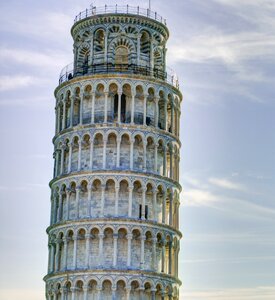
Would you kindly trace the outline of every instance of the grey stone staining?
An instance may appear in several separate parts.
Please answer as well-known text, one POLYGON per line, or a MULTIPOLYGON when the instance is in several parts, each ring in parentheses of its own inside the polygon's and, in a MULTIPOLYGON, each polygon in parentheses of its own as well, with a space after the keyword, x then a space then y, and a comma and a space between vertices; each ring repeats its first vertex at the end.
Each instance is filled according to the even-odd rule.
POLYGON ((95 300, 179 299, 178 258, 180 247, 179 217, 180 193, 179 177, 180 145, 179 137, 182 94, 178 89, 178 83, 172 78, 167 77, 165 60, 168 29, 162 23, 148 17, 113 12, 104 14, 94 14, 76 22, 72 29, 74 41, 74 60, 73 69, 61 75, 60 84, 55 91, 56 101, 56 134, 53 140, 54 146, 54 177, 50 184, 51 188, 51 221, 47 232, 49 236, 49 256, 48 273, 45 278, 46 286, 46 299, 51 300, 95 300))

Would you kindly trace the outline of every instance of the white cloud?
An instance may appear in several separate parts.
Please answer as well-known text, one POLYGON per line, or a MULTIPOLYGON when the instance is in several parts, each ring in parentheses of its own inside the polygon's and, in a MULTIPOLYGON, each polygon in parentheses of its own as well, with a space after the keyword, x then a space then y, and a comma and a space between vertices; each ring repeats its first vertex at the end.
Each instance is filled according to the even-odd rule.
MULTIPOLYGON (((2 65, 8 62, 9 64, 13 63, 43 68, 45 71, 49 69, 57 70, 57 69, 62 67, 69 63, 68 58, 69 58, 68 53, 64 54, 65 53, 52 52, 46 53, 21 49, 9 48, 5 48, 1 47, 0 50, 0 60, 2 65)), ((72 54, 71 57, 72 60, 72 54)))
POLYGON ((15 75, 11 76, 0 76, 0 92, 19 89, 28 87, 36 85, 42 85, 47 83, 49 82, 45 79, 39 78, 27 75, 15 75))
POLYGON ((246 188, 242 185, 238 183, 233 182, 228 179, 222 178, 213 178, 215 177, 208 179, 209 183, 210 183, 218 187, 226 189, 240 191, 244 191, 245 189, 246 188))

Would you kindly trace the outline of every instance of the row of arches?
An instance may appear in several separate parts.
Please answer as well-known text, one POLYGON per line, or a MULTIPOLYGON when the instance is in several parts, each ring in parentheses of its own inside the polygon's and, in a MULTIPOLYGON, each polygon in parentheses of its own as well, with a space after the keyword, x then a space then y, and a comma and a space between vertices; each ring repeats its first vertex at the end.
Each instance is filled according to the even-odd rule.
POLYGON ((172 187, 165 188, 161 185, 156 186, 152 181, 145 184, 140 180, 136 179, 131 183, 125 178, 122 177, 119 181, 113 178, 108 178, 104 180, 100 177, 96 177, 91 180, 83 179, 78 182, 74 181, 52 188, 51 225, 70 220, 101 218, 125 218, 147 220, 168 225, 178 229, 179 227, 179 206, 180 206, 178 190, 172 187))
POLYGON ((166 177, 176 181, 179 181, 179 161, 180 163, 179 147, 174 141, 167 142, 161 138, 157 140, 151 135, 146 137, 140 133, 135 133, 132 137, 131 133, 125 133, 119 134, 116 130, 111 130, 105 133, 101 131, 92 133, 94 134, 86 133, 82 137, 75 135, 62 141, 57 140, 57 144, 54 155, 55 160, 54 177, 74 172, 92 170, 128 170, 140 172, 151 173, 166 177))
POLYGON ((113 24, 108 28, 101 27, 95 28, 94 32, 85 31, 81 39, 80 35, 75 37, 75 57, 76 63, 75 67, 81 72, 85 73, 85 68, 86 70, 91 66, 109 63, 113 64, 124 63, 128 65, 138 65, 151 67, 160 70, 165 71, 165 58, 166 60, 165 46, 160 42, 164 39, 156 32, 152 33, 151 30, 141 29, 141 30, 133 26, 130 26, 123 28, 117 24, 113 24), (117 58, 121 55, 121 49, 124 49, 124 57, 126 54, 127 60, 124 61, 117 58))
POLYGON ((167 93, 163 90, 158 91, 152 86, 147 89, 141 84, 134 86, 131 82, 121 85, 117 81, 109 82, 108 86, 103 82, 94 85, 88 84, 82 89, 77 85, 73 90, 69 89, 57 96, 56 117, 56 132, 57 134, 63 130, 79 125, 102 123, 112 123, 127 124, 149 126, 169 132, 179 138, 180 106, 178 96, 174 96, 172 92, 167 93))
POLYGON ((100 279, 93 277, 86 279, 80 277, 79 275, 74 281, 70 280, 51 282, 47 283, 47 300, 70 300, 74 299, 83 300, 158 300, 179 300, 179 293, 178 286, 169 282, 157 281, 156 284, 153 280, 148 279, 143 282, 138 278, 133 277, 129 279, 123 277, 119 277, 116 279, 106 276, 100 279))
POLYGON ((89 230, 82 226, 75 230, 69 229, 65 232, 61 230, 57 233, 50 233, 49 254, 49 273, 58 272, 62 272, 70 270, 84 270, 97 269, 142 270, 167 274, 174 277, 178 277, 178 255, 180 247, 178 238, 161 231, 155 233, 151 230, 143 230, 136 226, 130 228, 125 225, 115 229, 113 225, 107 225, 102 229, 96 226, 91 226, 89 230))

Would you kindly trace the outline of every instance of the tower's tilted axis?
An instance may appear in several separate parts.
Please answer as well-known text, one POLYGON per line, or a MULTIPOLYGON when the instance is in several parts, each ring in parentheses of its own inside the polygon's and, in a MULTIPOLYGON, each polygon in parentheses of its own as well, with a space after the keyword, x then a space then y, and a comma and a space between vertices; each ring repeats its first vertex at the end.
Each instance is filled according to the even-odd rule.
POLYGON ((165 20, 151 10, 127 6, 105 6, 88 9, 77 16, 71 31, 74 41, 74 63, 64 69, 61 74, 59 84, 55 91, 56 101, 56 133, 54 139, 54 177, 50 184, 52 192, 51 201, 51 223, 47 231, 49 238, 49 258, 48 273, 45 278, 47 300, 92 300, 179 299, 178 261, 180 233, 179 228, 179 160, 180 144, 179 137, 181 96, 176 76, 167 73, 166 62, 166 44, 169 34, 165 20))

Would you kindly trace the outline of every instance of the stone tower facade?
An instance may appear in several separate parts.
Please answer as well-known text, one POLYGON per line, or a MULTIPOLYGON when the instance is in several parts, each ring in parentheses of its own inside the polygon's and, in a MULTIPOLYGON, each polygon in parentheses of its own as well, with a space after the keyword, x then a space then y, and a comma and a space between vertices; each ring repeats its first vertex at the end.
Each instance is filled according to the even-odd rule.
POLYGON ((145 9, 129 7, 105 7, 85 10, 77 16, 71 31, 74 42, 74 63, 62 71, 59 84, 55 91, 56 103, 56 133, 53 140, 55 165, 53 179, 50 184, 52 193, 51 200, 51 221, 47 231, 49 238, 49 256, 48 273, 46 277, 46 299, 51 300, 152 300, 179 300, 178 257, 181 234, 179 230, 179 196, 181 189, 179 182, 179 154, 181 145, 179 140, 181 95, 176 77, 167 73, 166 62, 166 45, 169 35, 165 20, 157 14, 145 9))

